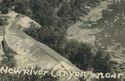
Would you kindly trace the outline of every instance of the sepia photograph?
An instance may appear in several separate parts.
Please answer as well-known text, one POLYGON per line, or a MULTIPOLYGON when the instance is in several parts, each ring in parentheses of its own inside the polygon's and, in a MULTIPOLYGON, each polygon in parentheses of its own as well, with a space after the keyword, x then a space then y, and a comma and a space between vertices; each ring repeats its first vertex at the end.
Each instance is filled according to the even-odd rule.
POLYGON ((0 0, 0 81, 125 81, 125 0, 0 0))

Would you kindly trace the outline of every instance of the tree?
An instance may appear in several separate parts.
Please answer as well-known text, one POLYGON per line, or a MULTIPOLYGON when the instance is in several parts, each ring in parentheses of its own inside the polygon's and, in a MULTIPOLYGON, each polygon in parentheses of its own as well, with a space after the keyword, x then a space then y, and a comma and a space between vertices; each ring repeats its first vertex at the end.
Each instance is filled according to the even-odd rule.
POLYGON ((110 72, 111 71, 110 58, 109 54, 108 54, 103 51, 101 51, 99 50, 96 55, 94 59, 95 63, 93 67, 94 67, 95 72, 104 72, 102 73, 110 72))
POLYGON ((78 41, 71 40, 73 41, 68 41, 70 42, 66 43, 64 50, 63 48, 63 53, 62 53, 64 57, 68 58, 69 60, 79 68, 83 70, 89 70, 87 69, 92 68, 94 60, 93 62, 93 60, 94 58, 91 52, 91 47, 89 45, 77 42, 78 41))

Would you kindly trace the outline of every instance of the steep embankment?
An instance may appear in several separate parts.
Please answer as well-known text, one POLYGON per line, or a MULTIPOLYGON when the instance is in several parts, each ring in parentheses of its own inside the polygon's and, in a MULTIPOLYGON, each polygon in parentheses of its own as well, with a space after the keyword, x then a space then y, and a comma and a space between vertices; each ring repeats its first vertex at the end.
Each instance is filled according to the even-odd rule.
MULTIPOLYGON (((3 27, 5 28, 5 32, 3 36, 4 46, 3 48, 5 53, 12 54, 10 56, 14 55, 13 58, 15 60, 15 64, 14 67, 21 68, 31 68, 29 67, 35 68, 35 66, 39 66, 42 69, 49 69, 60 70, 77 71, 81 71, 69 61, 63 57, 58 53, 54 51, 54 50, 43 44, 37 41, 26 34, 22 31, 24 30, 30 27, 31 27, 32 24, 34 24, 34 28, 37 27, 39 28, 41 26, 34 21, 27 17, 16 13, 12 11, 8 14, 4 15, 0 15, 2 16, 5 17, 3 16, 7 17, 6 20, 7 22, 8 20, 8 24, 4 25, 3 27), (22 19, 27 19, 25 20, 28 21, 23 23, 22 19), (11 52, 7 49, 10 49, 14 52, 11 52), (15 53, 15 56, 14 54, 11 53, 15 53)), ((59 76, 59 81, 66 81, 64 80, 71 81, 78 81, 80 77, 75 77, 75 75, 72 79, 66 80, 70 77, 68 76, 61 76, 60 78, 59 76)), ((94 74, 91 72, 87 72, 89 77, 86 78, 87 81, 90 81, 92 77, 90 77, 94 74)), ((7 61, 10 63, 12 63, 8 61, 10 60, 7 61)))
MULTIPOLYGON (((34 29, 35 27, 39 27, 41 26, 34 21, 27 17, 16 13, 12 11, 8 14, 2 16, 6 16, 9 18, 5 20, 9 21, 8 22, 8 24, 3 26, 5 28, 5 32, 3 36, 4 46, 4 52, 6 53, 8 52, 5 52, 7 48, 8 48, 14 51, 15 53, 14 58, 16 62, 15 67, 20 68, 36 68, 34 67, 38 66, 42 69, 48 69, 67 70, 74 70, 72 71, 78 70, 75 66, 66 59, 56 52, 50 48, 43 44, 35 40, 23 32, 24 29, 31 27, 32 24, 34 24, 34 29), (21 20, 25 19, 25 22, 21 20)), ((60 81, 63 81, 68 79, 68 77, 59 77, 60 81)), ((76 81, 76 78, 78 81, 78 78, 76 77, 68 81, 76 81)))

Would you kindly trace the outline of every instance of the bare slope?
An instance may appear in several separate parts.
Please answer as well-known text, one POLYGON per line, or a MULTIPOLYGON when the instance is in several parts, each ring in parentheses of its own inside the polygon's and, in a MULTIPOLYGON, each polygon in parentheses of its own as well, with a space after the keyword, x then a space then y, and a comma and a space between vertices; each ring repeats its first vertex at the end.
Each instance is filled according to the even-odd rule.
MULTIPOLYGON (((5 26, 5 32, 3 36, 4 45, 6 45, 17 54, 13 56, 16 61, 16 63, 15 67, 20 68, 27 68, 31 67, 33 68, 37 66, 38 66, 43 69, 53 69, 62 70, 77 71, 81 71, 69 61, 63 57, 58 53, 54 51, 54 50, 43 44, 37 41, 26 34, 22 31, 24 30, 30 27, 31 27, 31 21, 33 25, 34 23, 34 27, 39 27, 41 26, 29 18, 25 16, 18 14, 12 11, 10 13, 6 14, 7 18, 8 16, 7 21, 9 22, 8 24, 3 26, 4 28, 5 26), (26 22, 22 21, 24 18, 26 22)), ((59 81, 79 81, 79 77, 75 77, 75 76, 71 79, 68 80, 69 76, 65 76, 63 77, 59 77, 59 81)), ((87 81, 91 80, 91 76, 89 77, 87 77, 87 81)), ((5 15, 1 15, 4 16, 6 16, 5 15)), ((6 49, 5 47, 7 46, 3 47, 6 49)), ((91 71, 90 73, 92 73, 91 71)))

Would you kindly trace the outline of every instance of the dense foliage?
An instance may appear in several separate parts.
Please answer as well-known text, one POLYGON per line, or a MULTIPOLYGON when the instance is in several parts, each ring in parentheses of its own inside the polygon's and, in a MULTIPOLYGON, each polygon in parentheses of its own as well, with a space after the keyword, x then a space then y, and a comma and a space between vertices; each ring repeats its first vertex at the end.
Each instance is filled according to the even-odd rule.
MULTIPOLYGON (((26 30, 25 32, 37 40, 47 45, 55 50, 68 59, 79 68, 83 70, 88 70, 93 69, 94 71, 103 72, 105 73, 106 72, 110 71, 109 57, 108 55, 104 56, 105 53, 99 50, 95 56, 94 55, 91 51, 92 50, 91 46, 81 43, 77 42, 73 40, 70 41, 66 40, 66 31, 68 26, 78 20, 79 20, 79 17, 87 14, 89 10, 90 9, 85 8, 85 6, 95 7, 101 0, 3 0, 2 4, 1 2, 0 5, 0 9, 4 14, 8 12, 9 9, 12 9, 17 12, 28 16, 37 21, 42 26, 40 29, 36 29, 32 28, 26 30)), ((10 79, 12 79, 11 81, 52 81, 56 81, 56 79, 50 76, 46 76, 42 78, 40 78, 37 76, 12 76, 8 75, 5 79, 4 75, 1 75, 1 77, 0 81, 10 81, 10 79)), ((8 59, 6 63, 8 62, 10 65, 15 63, 13 61, 9 62, 10 60, 14 60, 15 59, 11 58, 10 57, 11 54, 9 52, 9 56, 7 52, 6 53, 8 57, 5 59, 8 59)), ((4 50, 7 51, 9 50, 4 50)))
POLYGON ((78 20, 80 16, 87 14, 87 12, 90 10, 85 7, 86 6, 90 6, 91 8, 95 6, 97 6, 100 1, 104 1, 102 0, 52 0, 54 1, 48 0, 34 0, 36 1, 32 0, 3 0, 2 4, 1 2, 0 5, 0 10, 4 12, 5 11, 6 11, 11 8, 12 9, 19 13, 21 13, 28 16, 32 18, 38 22, 43 26, 49 26, 51 25, 56 26, 54 25, 58 26, 66 25, 66 23, 73 21, 71 20, 75 21, 78 20), (62 24, 60 25, 60 23, 64 23, 62 24))

